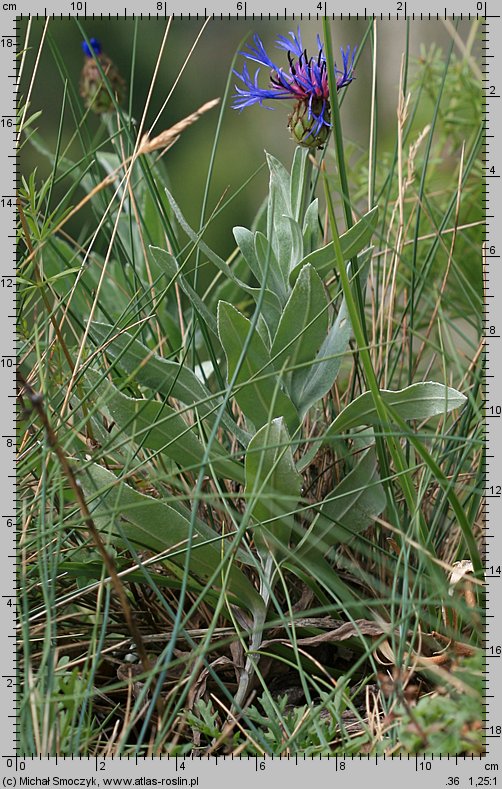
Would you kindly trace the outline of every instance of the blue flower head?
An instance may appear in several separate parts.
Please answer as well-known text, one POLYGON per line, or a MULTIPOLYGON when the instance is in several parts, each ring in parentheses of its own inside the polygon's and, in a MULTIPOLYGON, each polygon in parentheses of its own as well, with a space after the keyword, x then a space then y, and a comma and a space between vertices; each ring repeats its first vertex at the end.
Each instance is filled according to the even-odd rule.
MULTIPOLYGON (((247 50, 240 53, 249 61, 253 61, 259 65, 252 78, 245 61, 241 73, 234 69, 234 73, 245 87, 236 86, 232 107, 241 110, 254 104, 265 106, 264 102, 272 100, 295 99, 294 111, 289 116, 288 126, 297 142, 308 147, 319 148, 323 146, 329 136, 331 128, 331 114, 327 65, 320 36, 317 36, 318 53, 316 58, 309 57, 303 45, 299 27, 296 34, 290 31, 289 36, 279 36, 276 47, 287 52, 289 67, 285 70, 276 64, 267 54, 261 40, 256 33, 253 38, 254 45, 248 45, 247 50), (270 69, 270 83, 268 88, 260 88, 258 82, 261 65, 270 69)), ((350 84, 354 78, 354 60, 356 49, 347 46, 346 50, 341 49, 342 69, 334 67, 337 91, 350 84)))
POLYGON ((118 103, 123 100, 125 93, 125 83, 110 57, 103 52, 99 41, 95 38, 90 38, 88 42, 82 40, 82 47, 85 57, 80 80, 80 94, 84 100, 86 107, 97 114, 101 114, 113 111, 118 103))
POLYGON ((86 57, 91 58, 100 55, 102 51, 100 42, 95 38, 90 38, 89 43, 86 41, 82 41, 82 49, 86 57))

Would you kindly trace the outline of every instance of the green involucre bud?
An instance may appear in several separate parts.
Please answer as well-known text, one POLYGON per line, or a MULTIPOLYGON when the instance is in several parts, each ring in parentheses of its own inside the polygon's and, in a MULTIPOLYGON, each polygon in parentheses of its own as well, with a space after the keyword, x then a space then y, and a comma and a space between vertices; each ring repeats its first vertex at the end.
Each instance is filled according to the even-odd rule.
POLYGON ((86 58, 81 74, 80 85, 80 94, 84 100, 86 107, 97 114, 109 112, 114 109, 113 95, 119 104, 123 99, 125 94, 125 82, 110 58, 104 52, 86 58), (104 73, 105 79, 101 74, 104 73))
POLYGON ((311 110, 309 113, 309 103, 303 100, 298 101, 288 119, 288 127, 292 134, 293 139, 302 146, 319 149, 323 147, 327 141, 331 131, 330 127, 324 124, 319 127, 319 123, 318 119, 321 114, 325 121, 330 122, 330 108, 329 101, 320 98, 311 100, 311 110))

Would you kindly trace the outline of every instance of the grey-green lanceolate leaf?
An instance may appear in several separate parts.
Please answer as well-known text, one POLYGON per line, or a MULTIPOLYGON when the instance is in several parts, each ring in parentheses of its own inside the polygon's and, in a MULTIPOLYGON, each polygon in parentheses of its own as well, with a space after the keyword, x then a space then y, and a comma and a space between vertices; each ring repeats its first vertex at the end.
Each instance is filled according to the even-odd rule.
MULTIPOLYGON (((170 551, 164 559, 181 568, 185 566, 190 530, 190 511, 183 515, 179 510, 160 500, 149 497, 137 491, 103 467, 94 464, 81 471, 79 477, 96 527, 109 536, 113 542, 120 545, 125 543, 124 536, 136 547, 146 548, 156 553, 170 551)), ((196 518, 190 551, 189 573, 194 579, 207 579, 215 574, 214 587, 218 587, 227 571, 231 546, 229 542, 201 520, 196 518)), ((230 601, 244 606, 251 612, 263 608, 258 594, 243 572, 235 564, 229 569, 227 590, 231 596, 230 601)))
POLYGON ((281 389, 279 375, 271 363, 270 355, 260 334, 255 330, 250 338, 251 322, 230 304, 220 301, 218 308, 218 327, 220 339, 227 358, 228 380, 232 379, 239 364, 240 365, 235 384, 235 398, 245 415, 258 428, 269 422, 271 418, 283 415, 290 429, 297 429, 298 417, 295 407, 287 395, 281 389), (243 356, 243 349, 247 342, 247 348, 243 356))
POLYGON ((320 511, 315 518, 297 552, 300 557, 326 553, 331 547, 348 542, 371 525, 375 517, 382 513, 386 505, 385 493, 380 481, 374 448, 370 447, 362 456, 353 470, 344 477, 334 490, 320 505, 320 511))
POLYGON ((205 323, 209 330, 217 337, 217 329, 215 317, 209 310, 204 302, 197 293, 191 286, 174 256, 165 250, 157 247, 151 246, 150 253, 158 265, 165 273, 169 281, 178 282, 182 290, 188 297, 194 309, 199 315, 205 323))
POLYGON ((309 186, 309 177, 310 169, 308 165, 308 159, 311 154, 308 149, 297 146, 294 156, 291 170, 290 185, 290 201, 292 213, 292 217, 298 222, 302 220, 301 212, 304 196, 309 186))
POLYGON ((255 233, 245 227, 237 226, 233 228, 234 237, 243 257, 252 273, 258 282, 261 282, 262 272, 260 261, 256 253, 255 244, 255 233))
POLYGON ((293 514, 300 496, 302 478, 295 466, 289 433, 282 417, 274 419, 260 429, 252 439, 247 449, 245 465, 246 477, 246 496, 252 517, 258 524, 254 530, 254 540, 262 555, 270 551, 276 554, 281 545, 287 548, 291 534, 293 514))
MULTIPOLYGON (((392 423, 392 409, 403 420, 422 420, 447 413, 464 405, 467 398, 457 390, 437 382, 424 382, 414 384, 401 390, 396 391, 380 390, 380 395, 385 404, 391 409, 389 420, 392 423)), ((374 402, 372 393, 368 391, 359 396, 344 409, 331 424, 325 435, 326 439, 338 433, 342 433, 355 426, 380 424, 380 420, 374 402)))
MULTIPOLYGON (((301 418, 306 414, 310 407, 327 393, 333 385, 339 372, 340 367, 352 336, 352 326, 350 321, 345 297, 342 301, 335 323, 331 327, 323 342, 308 376, 302 382, 301 389, 295 388, 294 400, 299 410, 301 418)), ((365 285, 369 270, 369 265, 372 249, 370 248, 361 255, 358 260, 361 288, 365 285)), ((349 263, 349 273, 352 267, 349 263)))
MULTIPOLYGON (((90 332, 91 337, 105 345, 104 349, 108 355, 119 363, 120 367, 133 376, 140 383, 165 397, 174 397, 188 407, 196 409, 200 418, 206 418, 213 424, 221 402, 221 398, 211 393, 188 367, 173 361, 164 359, 153 352, 130 334, 108 324, 93 322, 90 332)), ((222 422, 238 439, 243 445, 247 445, 248 441, 247 435, 238 427, 228 414, 223 413, 222 422)))
MULTIPOLYGON (((378 207, 375 207, 365 215, 345 233, 340 236, 340 242, 344 260, 349 261, 361 252, 370 242, 375 229, 378 217, 378 207)), ((307 255, 292 270, 289 277, 291 284, 295 282, 302 268, 306 263, 310 263, 316 270, 322 279, 333 272, 337 267, 333 243, 329 244, 307 255)))
MULTIPOLYGON (((106 379, 100 381, 101 377, 99 373, 89 370, 85 375, 92 385, 98 382, 97 395, 120 430, 134 442, 149 449, 162 452, 172 459, 183 469, 198 470, 204 459, 205 449, 192 427, 185 422, 181 415, 165 403, 152 400, 131 398, 122 393, 106 379)), ((228 453, 215 441, 212 446, 209 461, 217 474, 244 483, 244 470, 240 465, 223 456, 228 453)))
POLYGON ((282 315, 271 349, 271 355, 277 370, 287 364, 291 371, 286 373, 285 379, 293 402, 298 405, 297 398, 312 373, 310 366, 303 366, 306 362, 313 361, 326 336, 328 325, 328 304, 323 284, 313 267, 307 264, 301 271, 282 315))
POLYGON ((269 198, 267 218, 267 237, 270 242, 283 277, 286 283, 291 269, 302 259, 303 240, 300 227, 294 218, 291 203, 291 196, 290 192, 291 182, 290 176, 282 164, 274 157, 267 153, 267 162, 270 173, 269 198))
MULTIPOLYGON (((248 285, 237 278, 227 262, 214 252, 190 226, 184 217, 179 207, 171 194, 166 190, 167 196, 173 211, 180 225, 191 240, 201 251, 208 259, 212 263, 218 268, 225 277, 236 284, 243 292, 251 295, 257 303, 258 299, 262 299, 262 307, 263 313, 268 322, 274 325, 274 331, 278 321, 280 310, 280 302, 276 293, 271 290, 263 285, 262 279, 260 282, 261 287, 256 288, 248 285)), ((273 265, 271 271, 274 271, 273 265)))

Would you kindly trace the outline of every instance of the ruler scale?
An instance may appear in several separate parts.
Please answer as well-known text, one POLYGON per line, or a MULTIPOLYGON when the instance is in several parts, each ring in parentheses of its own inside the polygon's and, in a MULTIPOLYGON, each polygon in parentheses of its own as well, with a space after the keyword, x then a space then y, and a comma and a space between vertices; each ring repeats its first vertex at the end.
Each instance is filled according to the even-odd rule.
POLYGON ((149 6, 127 6, 108 0, 105 9, 96 3, 80 0, 41 7, 29 2, 0 4, 0 77, 3 101, 0 120, 2 183, 0 202, 0 217, 4 251, 0 272, 1 368, 0 439, 1 614, 0 691, 1 769, 4 786, 41 785, 61 785, 78 777, 81 785, 102 787, 132 777, 151 781, 150 785, 229 786, 236 780, 252 785, 273 786, 279 779, 303 782, 308 780, 354 782, 373 781, 397 788, 405 779, 413 788, 433 779, 434 786, 498 786, 502 757, 502 618, 499 614, 502 567, 502 454, 502 346, 502 275, 499 264, 502 247, 501 230, 496 221, 497 210, 502 209, 501 173, 502 115, 501 105, 502 71, 500 48, 502 25, 496 2, 459 2, 450 8, 424 3, 398 2, 382 7, 351 3, 343 7, 312 3, 312 8, 294 4, 281 8, 263 8, 250 2, 222 3, 216 7, 153 2, 149 6), (320 20, 324 14, 333 20, 344 19, 415 20, 482 19, 483 43, 482 65, 484 92, 485 135, 483 165, 485 183, 486 231, 484 242, 485 272, 485 305, 486 519, 484 555, 487 599, 485 630, 486 656, 485 686, 486 724, 486 755, 479 757, 398 756, 394 757, 335 756, 321 759, 276 757, 161 757, 155 758, 33 757, 18 752, 16 659, 17 619, 15 586, 19 519, 17 508, 15 460, 16 440, 16 193, 19 180, 16 150, 16 109, 19 60, 15 57, 24 44, 19 35, 21 19, 66 19, 76 16, 83 21, 132 18, 165 20, 170 15, 190 20, 214 17, 215 24, 234 17, 248 22, 251 28, 253 20, 320 20))

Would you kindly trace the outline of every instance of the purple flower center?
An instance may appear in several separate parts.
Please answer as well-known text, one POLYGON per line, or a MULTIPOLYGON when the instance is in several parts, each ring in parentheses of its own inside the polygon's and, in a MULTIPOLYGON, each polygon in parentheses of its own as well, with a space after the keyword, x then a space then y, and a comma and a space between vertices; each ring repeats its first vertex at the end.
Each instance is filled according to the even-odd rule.
MULTIPOLYGON (((318 53, 317 58, 309 57, 302 43, 300 28, 296 34, 291 32, 288 36, 280 36, 277 40, 277 47, 286 51, 290 69, 284 70, 269 57, 259 36, 255 34, 252 45, 248 45, 248 50, 241 53, 247 61, 253 61, 259 65, 252 79, 245 60, 241 73, 233 71, 244 87, 237 86, 233 99, 233 108, 241 110, 254 104, 264 105, 265 101, 291 99, 295 100, 296 115, 308 114, 304 125, 312 124, 305 132, 305 140, 308 136, 314 141, 320 134, 324 138, 331 128, 329 85, 326 61, 321 40, 317 37, 318 53), (264 65, 269 71, 269 86, 265 88, 259 87, 258 81, 260 69, 264 65)), ((355 50, 348 46, 345 50, 341 49, 342 61, 342 69, 334 68, 337 90, 352 83, 353 77, 355 50)))

